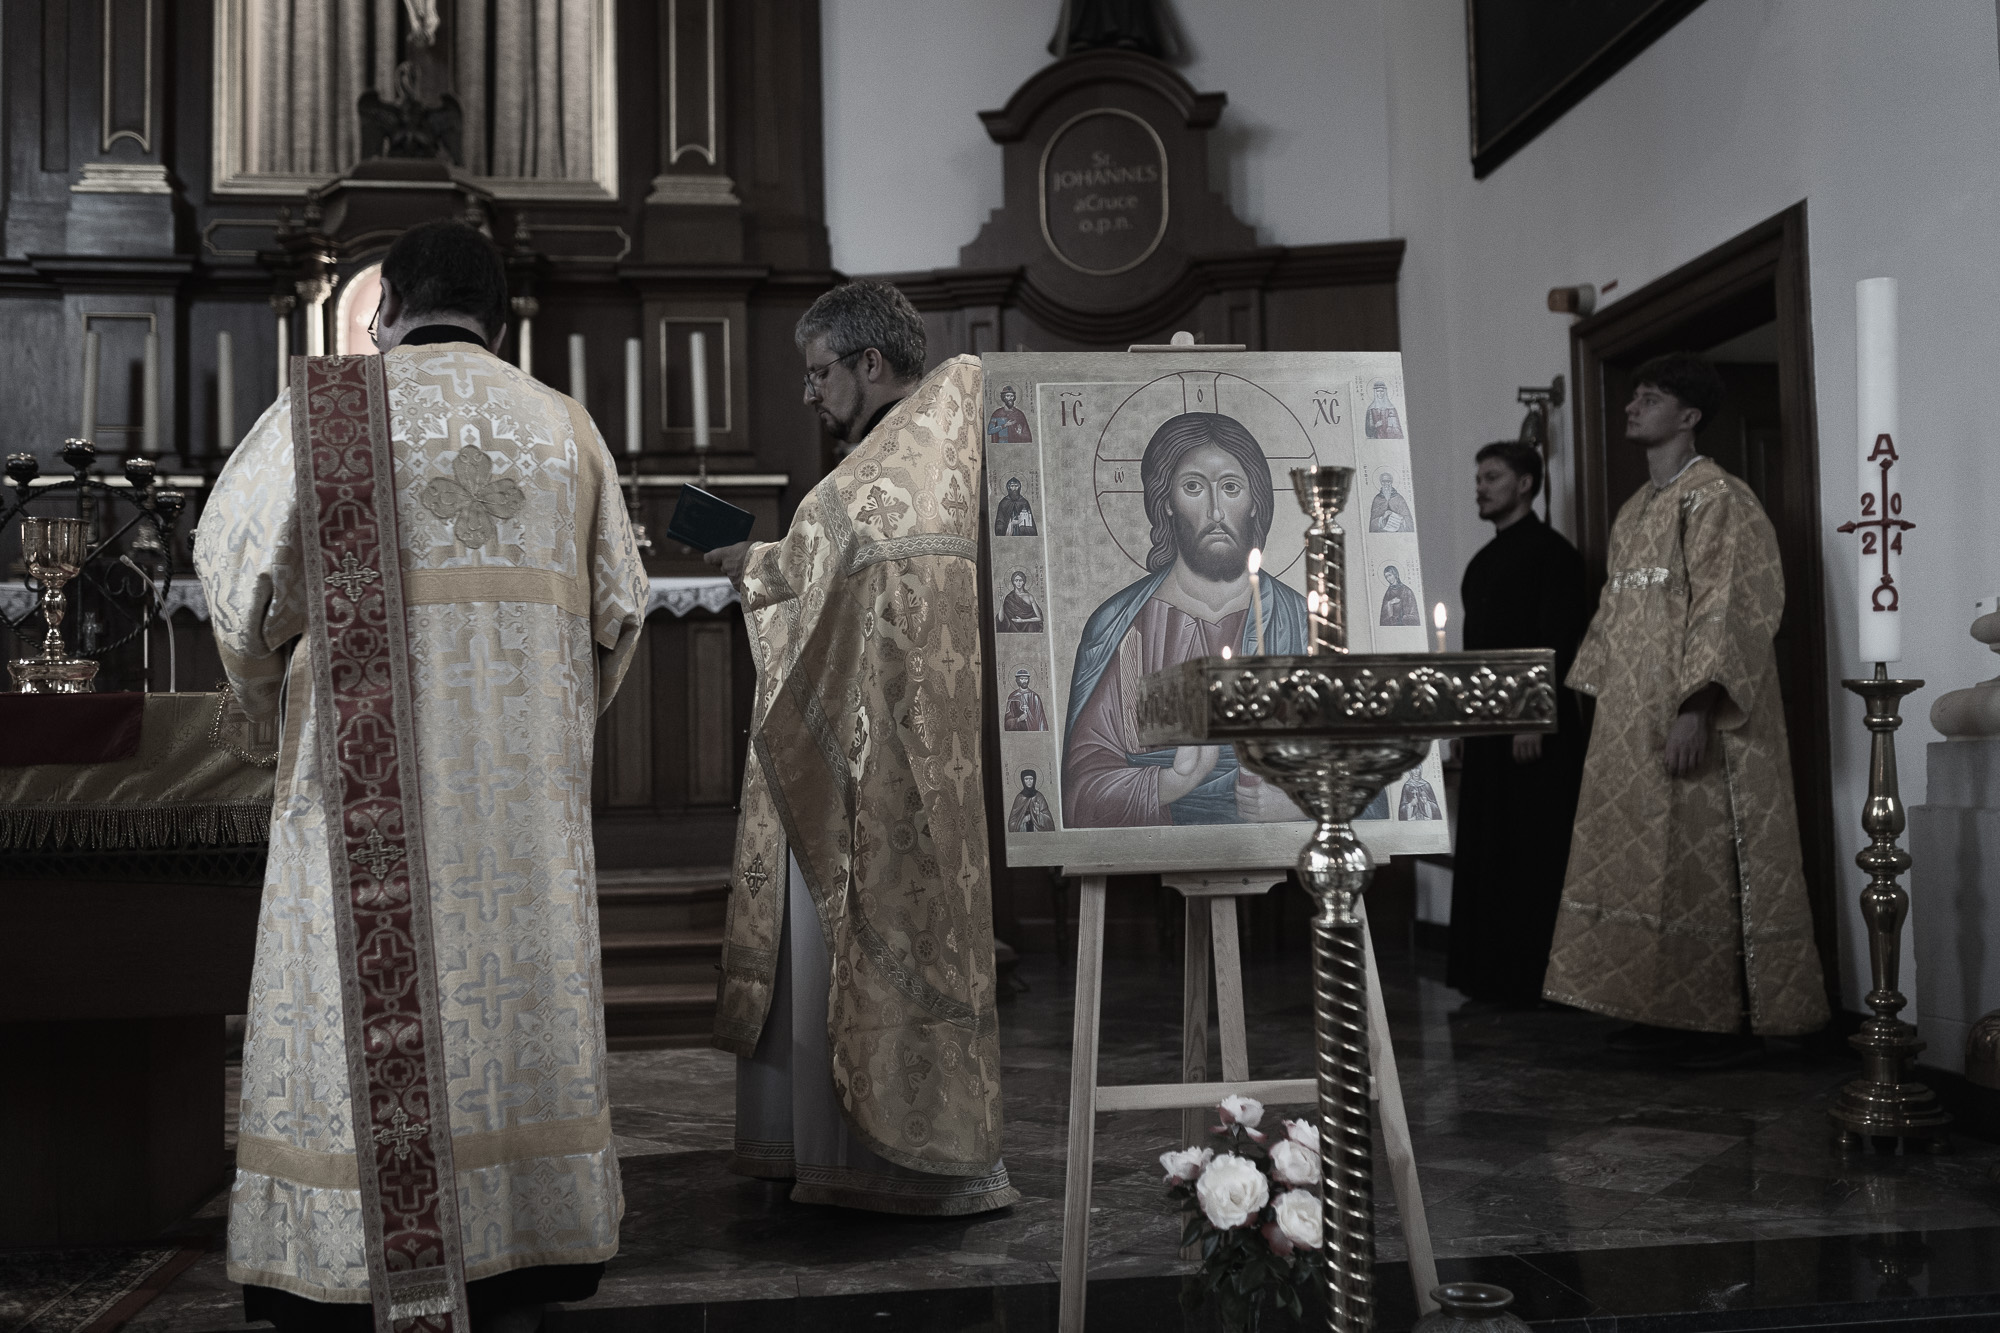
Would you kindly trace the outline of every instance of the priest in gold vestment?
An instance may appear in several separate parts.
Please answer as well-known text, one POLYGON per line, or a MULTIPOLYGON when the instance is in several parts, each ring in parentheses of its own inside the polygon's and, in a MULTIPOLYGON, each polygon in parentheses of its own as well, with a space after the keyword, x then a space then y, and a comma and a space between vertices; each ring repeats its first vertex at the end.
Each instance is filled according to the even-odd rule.
POLYGON ((1686 1067, 1716 1067, 1756 1057, 1765 1035, 1801 1035, 1822 1027, 1830 1017, 1806 890, 1773 638, 1783 609, 1783 580, 1774 528, 1749 487, 1695 450, 1694 431, 1719 408, 1723 386, 1712 368, 1692 357, 1674 356, 1643 366, 1627 417, 1627 439, 1647 448, 1652 480, 1620 509, 1610 534, 1607 585, 1567 684, 1598 699, 1567 875, 1544 991, 1547 998, 1635 1022, 1612 1038, 1613 1048, 1675 1059, 1686 1067))
MULTIPOLYGON (((405 632, 384 631, 409 660, 408 731, 415 744, 429 913, 418 929, 432 943, 457 1215, 474 1327, 532 1327, 542 1301, 587 1298, 617 1244, 623 1202, 610 1129, 590 799, 594 724, 623 678, 641 633, 648 589, 606 446, 581 406, 493 355, 487 342, 506 326, 506 275, 489 242, 458 222, 414 227, 384 258, 379 360, 400 552, 375 562, 400 580, 405 632)), ((228 1227, 228 1276, 246 1286, 246 1316, 316 1330, 374 1327, 356 1136, 336 887, 329 874, 329 775, 321 761, 316 691, 301 545, 316 535, 303 516, 292 393, 268 409, 229 458, 200 520, 195 556, 229 682, 247 713, 282 719, 267 868, 244 1042, 240 1134, 228 1227)), ((373 567, 327 577, 376 582, 373 567)), ((313 359, 345 366, 375 357, 313 359)))
POLYGON ((856 446, 803 501, 782 541, 725 548, 709 558, 739 582, 758 678, 729 905, 714 1045, 739 1055, 735 1171, 794 1182, 793 1200, 907 1214, 956 1217, 1017 1202, 1002 1160, 1000 1076, 987 836, 981 767, 982 682, 979 571, 982 380, 978 360, 959 356, 924 376, 921 318, 895 288, 864 280, 826 294, 802 317, 796 337, 807 362, 807 396, 831 431, 856 446))

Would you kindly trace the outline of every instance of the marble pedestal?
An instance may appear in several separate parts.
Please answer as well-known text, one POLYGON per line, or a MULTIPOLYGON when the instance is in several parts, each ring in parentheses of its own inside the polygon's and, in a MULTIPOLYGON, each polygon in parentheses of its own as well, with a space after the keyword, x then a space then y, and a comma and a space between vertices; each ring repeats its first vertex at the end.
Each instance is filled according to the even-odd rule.
POLYGON ((1966 1032, 1982 1015, 2000 1007, 2000 737, 1954 739, 1927 745, 1927 801, 1909 810, 1908 843, 1913 862, 1910 874, 1912 935, 1916 964, 1917 1024, 1927 1047, 1921 1058, 1926 1065, 1963 1073, 1966 1032))

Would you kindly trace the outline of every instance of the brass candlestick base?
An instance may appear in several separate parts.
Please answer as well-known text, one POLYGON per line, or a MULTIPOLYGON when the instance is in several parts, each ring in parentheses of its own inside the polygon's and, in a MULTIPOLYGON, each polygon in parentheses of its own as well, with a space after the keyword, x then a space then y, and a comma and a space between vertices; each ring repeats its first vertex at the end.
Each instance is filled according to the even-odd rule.
POLYGON ((1480 653, 1348 655, 1345 650, 1344 536, 1335 519, 1345 499, 1352 470, 1326 467, 1294 471, 1294 487, 1311 521, 1305 544, 1311 654, 1196 660, 1145 677, 1136 709, 1140 738, 1146 746, 1235 743, 1243 765, 1276 784, 1316 822, 1296 868, 1314 904, 1314 998, 1329 1326, 1338 1333, 1367 1333, 1372 1327, 1372 1144, 1365 943, 1358 903, 1373 874, 1373 860, 1350 822, 1392 779, 1418 766, 1436 737, 1553 731, 1556 709, 1553 651, 1521 650, 1480 653))
POLYGON ((1871 879, 1861 895, 1862 912, 1869 929, 1872 987, 1864 1000, 1874 1014, 1848 1042, 1862 1055, 1863 1075, 1843 1087, 1830 1110, 1840 1151, 1858 1149, 1872 1138, 1921 1139, 1934 1151, 1949 1146, 1945 1131, 1951 1119, 1930 1087, 1907 1079, 1908 1068, 1925 1045, 1914 1028, 1897 1016, 1908 1000, 1898 991, 1901 931, 1910 900, 1897 879, 1911 865, 1911 857, 1896 843, 1907 822, 1899 791, 1893 735, 1900 726, 1899 700, 1923 686, 1923 680, 1888 679, 1885 664, 1878 664, 1874 679, 1843 681, 1844 687, 1863 697, 1871 740, 1869 791, 1862 823, 1872 842, 1855 859, 1871 879))

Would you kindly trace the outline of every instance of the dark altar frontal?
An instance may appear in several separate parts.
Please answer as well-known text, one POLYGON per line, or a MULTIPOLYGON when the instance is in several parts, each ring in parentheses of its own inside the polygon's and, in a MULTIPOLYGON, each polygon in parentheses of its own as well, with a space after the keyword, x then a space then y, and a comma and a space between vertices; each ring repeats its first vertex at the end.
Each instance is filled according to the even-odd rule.
POLYGON ((0 1247, 65 1247, 141 1241, 194 1213, 225 1182, 232 1165, 224 1142, 225 1015, 242 1013, 249 986, 271 793, 273 737, 260 736, 222 694, 0 695, 0 900, 7 907, 6 966, 0 969, 0 1065, 9 1071, 0 1108, 0 1178, 6 1181, 7 1206, 0 1209, 0 1247))

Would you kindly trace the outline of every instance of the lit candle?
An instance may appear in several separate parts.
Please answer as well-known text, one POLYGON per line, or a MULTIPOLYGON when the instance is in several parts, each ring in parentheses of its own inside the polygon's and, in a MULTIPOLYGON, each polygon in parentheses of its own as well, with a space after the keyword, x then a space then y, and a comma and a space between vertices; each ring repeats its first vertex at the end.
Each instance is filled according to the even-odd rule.
POLYGON ((150 331, 145 337, 142 376, 142 452, 150 457, 159 453, 159 335, 150 331))
POLYGON ((1442 653, 1446 651, 1446 639, 1447 609, 1444 603, 1440 601, 1434 605, 1433 620, 1435 631, 1436 651, 1442 653))
POLYGON ((1859 466, 1859 518, 1840 530, 1858 533, 1859 655, 1863 662, 1894 662, 1902 657, 1900 626, 1900 564, 1904 531, 1911 526, 1904 514, 1899 461, 1897 284, 1894 278, 1871 278, 1857 282, 1857 414, 1859 466))
POLYGON ((579 405, 587 408, 585 342, 584 334, 570 334, 568 343, 570 395, 579 405))
POLYGON ((642 452, 641 343, 640 338, 628 338, 625 342, 625 387, 626 451, 629 455, 636 456, 642 452))
POLYGON ((1263 656, 1264 633, 1260 573, 1262 561, 1261 548, 1252 548, 1248 554, 1247 567, 1251 585, 1254 623, 1253 654, 1263 656))
POLYGON ((84 350, 82 405, 79 438, 94 441, 97 424, 101 346, 101 335, 95 331, 86 331, 84 350))
POLYGON ((1224 645, 1221 650, 1221 656, 1224 661, 1230 660, 1233 656, 1233 651, 1229 646, 1224 645))
POLYGON ((706 338, 704 333, 697 331, 690 335, 689 349, 694 449, 705 452, 709 447, 709 410, 706 338))
POLYGON ((217 334, 217 443, 219 452, 228 453, 238 442, 235 426, 233 334, 227 330, 217 334))

